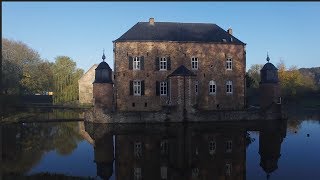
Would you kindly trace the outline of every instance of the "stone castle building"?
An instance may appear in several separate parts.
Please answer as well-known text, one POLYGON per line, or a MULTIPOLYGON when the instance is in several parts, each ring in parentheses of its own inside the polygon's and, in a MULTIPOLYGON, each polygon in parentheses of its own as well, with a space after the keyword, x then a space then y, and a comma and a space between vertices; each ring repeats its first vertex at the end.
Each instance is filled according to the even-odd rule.
MULTIPOLYGON (((156 116, 151 113, 159 113, 157 119, 162 122, 168 119, 180 121, 187 116, 195 120, 206 119, 203 112, 230 112, 226 115, 234 116, 239 119, 274 119, 281 118, 281 101, 277 68, 269 62, 270 58, 267 55, 267 62, 261 70, 261 80, 259 89, 260 95, 260 112, 247 112, 246 105, 245 90, 246 44, 234 37, 230 28, 226 31, 214 24, 190 23, 154 22, 154 18, 150 18, 149 22, 139 22, 113 42, 114 62, 114 73, 105 60, 105 55, 101 56, 103 60, 95 70, 95 76, 93 84, 93 100, 95 107, 102 108, 107 115, 103 121, 110 122, 132 122, 133 117, 122 114, 128 112, 151 112, 139 117, 139 122, 149 121, 156 116), (106 112, 116 112, 121 112, 112 116, 106 112)), ((211 114, 213 119, 221 119, 226 114, 211 114)))
POLYGON ((139 22, 130 29, 119 38, 113 41, 114 45, 114 105, 117 111, 159 111, 165 106, 170 106, 189 111, 195 108, 202 110, 214 110, 218 109, 233 110, 243 109, 245 105, 245 90, 246 44, 241 41, 232 35, 232 29, 224 30, 216 24, 192 23, 155 22, 153 18, 149 18, 149 22, 139 22))
POLYGON ((95 69, 97 68, 98 64, 94 64, 79 80, 78 82, 79 86, 79 103, 82 104, 92 104, 93 102, 93 83, 95 79, 95 69))

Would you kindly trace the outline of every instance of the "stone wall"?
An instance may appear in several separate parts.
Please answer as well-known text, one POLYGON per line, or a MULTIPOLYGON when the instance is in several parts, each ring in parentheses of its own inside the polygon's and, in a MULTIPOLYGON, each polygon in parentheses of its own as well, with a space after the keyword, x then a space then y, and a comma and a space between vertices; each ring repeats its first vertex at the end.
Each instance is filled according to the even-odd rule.
POLYGON ((95 77, 95 69, 96 69, 98 65, 96 64, 94 64, 80 79, 78 82, 79 86, 79 103, 82 104, 93 104, 93 84, 95 77))
POLYGON ((156 111, 161 110, 162 106, 167 104, 167 98, 156 96, 156 81, 163 81, 177 68, 182 65, 191 70, 191 57, 198 57, 199 61, 199 66, 198 70, 192 70, 197 75, 195 79, 199 81, 198 108, 205 110, 213 110, 217 108, 217 103, 221 109, 243 109, 245 100, 245 75, 246 57, 243 45, 220 43, 162 42, 117 42, 114 44, 115 86, 116 109, 122 111, 156 111), (129 82, 132 80, 144 80, 145 84, 145 95, 141 96, 136 96, 130 95, 129 82), (144 70, 129 70, 129 56, 144 56, 144 70), (170 56, 171 62, 171 69, 162 71, 156 70, 155 58, 165 56, 170 56), (209 95, 209 80, 214 80, 217 85, 217 90, 216 95, 209 95), (233 94, 226 94, 226 81, 230 79, 233 83, 233 94), (226 58, 230 56, 233 60, 233 70, 226 70, 226 58), (135 103, 134 108, 131 104, 135 103))
POLYGON ((105 109, 97 108, 93 108, 85 113, 85 121, 99 123, 159 123, 182 122, 186 121, 191 122, 239 122, 244 121, 267 120, 276 120, 285 118, 281 112, 277 113, 263 112, 258 110, 252 111, 241 110, 237 110, 205 111, 190 113, 183 114, 182 112, 178 111, 154 111, 134 112, 136 111, 118 112, 112 113, 105 109))
POLYGON ((271 112, 278 112, 279 108, 272 107, 270 106, 274 106, 279 102, 280 94, 280 85, 276 83, 262 83, 264 84, 260 84, 259 88, 260 98, 259 96, 260 103, 260 107, 263 109, 268 109, 273 111, 271 112))
POLYGON ((98 107, 105 108, 111 111, 112 109, 113 111, 113 84, 109 83, 94 83, 93 86, 93 91, 94 103, 95 107, 98 107))

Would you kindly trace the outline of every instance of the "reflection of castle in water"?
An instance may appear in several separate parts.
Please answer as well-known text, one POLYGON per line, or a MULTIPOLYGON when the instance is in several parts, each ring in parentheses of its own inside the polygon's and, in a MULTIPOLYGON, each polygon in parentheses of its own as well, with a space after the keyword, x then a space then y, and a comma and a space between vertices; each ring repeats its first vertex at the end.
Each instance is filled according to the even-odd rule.
POLYGON ((251 140, 246 131, 260 131, 260 136, 259 153, 261 158, 260 165, 268 175, 277 169, 277 165, 280 155, 281 145, 282 141, 286 134, 286 121, 260 121, 247 123, 232 123, 170 124, 139 125, 113 124, 103 125, 99 124, 85 123, 85 131, 93 138, 95 158, 97 166, 97 175, 104 179, 109 179, 113 172, 116 180, 143 179, 232 179, 246 179, 246 147, 251 140))

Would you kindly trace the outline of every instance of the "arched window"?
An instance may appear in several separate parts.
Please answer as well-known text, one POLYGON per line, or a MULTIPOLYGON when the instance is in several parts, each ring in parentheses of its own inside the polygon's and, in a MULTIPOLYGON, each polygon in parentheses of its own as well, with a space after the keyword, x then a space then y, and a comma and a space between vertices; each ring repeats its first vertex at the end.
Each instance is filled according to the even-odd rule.
POLYGON ((212 95, 216 94, 216 85, 215 81, 211 80, 209 83, 209 94, 212 95))

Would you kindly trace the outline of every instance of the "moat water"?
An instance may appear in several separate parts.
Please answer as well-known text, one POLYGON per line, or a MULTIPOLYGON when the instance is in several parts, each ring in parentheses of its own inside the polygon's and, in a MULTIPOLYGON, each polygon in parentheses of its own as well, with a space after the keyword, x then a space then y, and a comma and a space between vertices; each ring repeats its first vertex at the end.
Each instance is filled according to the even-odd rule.
POLYGON ((144 124, 120 124, 114 125, 94 124, 81 121, 65 122, 33 122, 29 119, 18 123, 4 123, 0 126, 1 164, 0 176, 4 179, 18 179, 24 176, 32 176, 41 173, 59 174, 84 178, 117 180, 142 179, 146 180, 167 179, 181 180, 190 179, 248 179, 252 180, 263 179, 301 179, 316 180, 320 179, 320 119, 293 119, 273 121, 198 123, 144 124))

